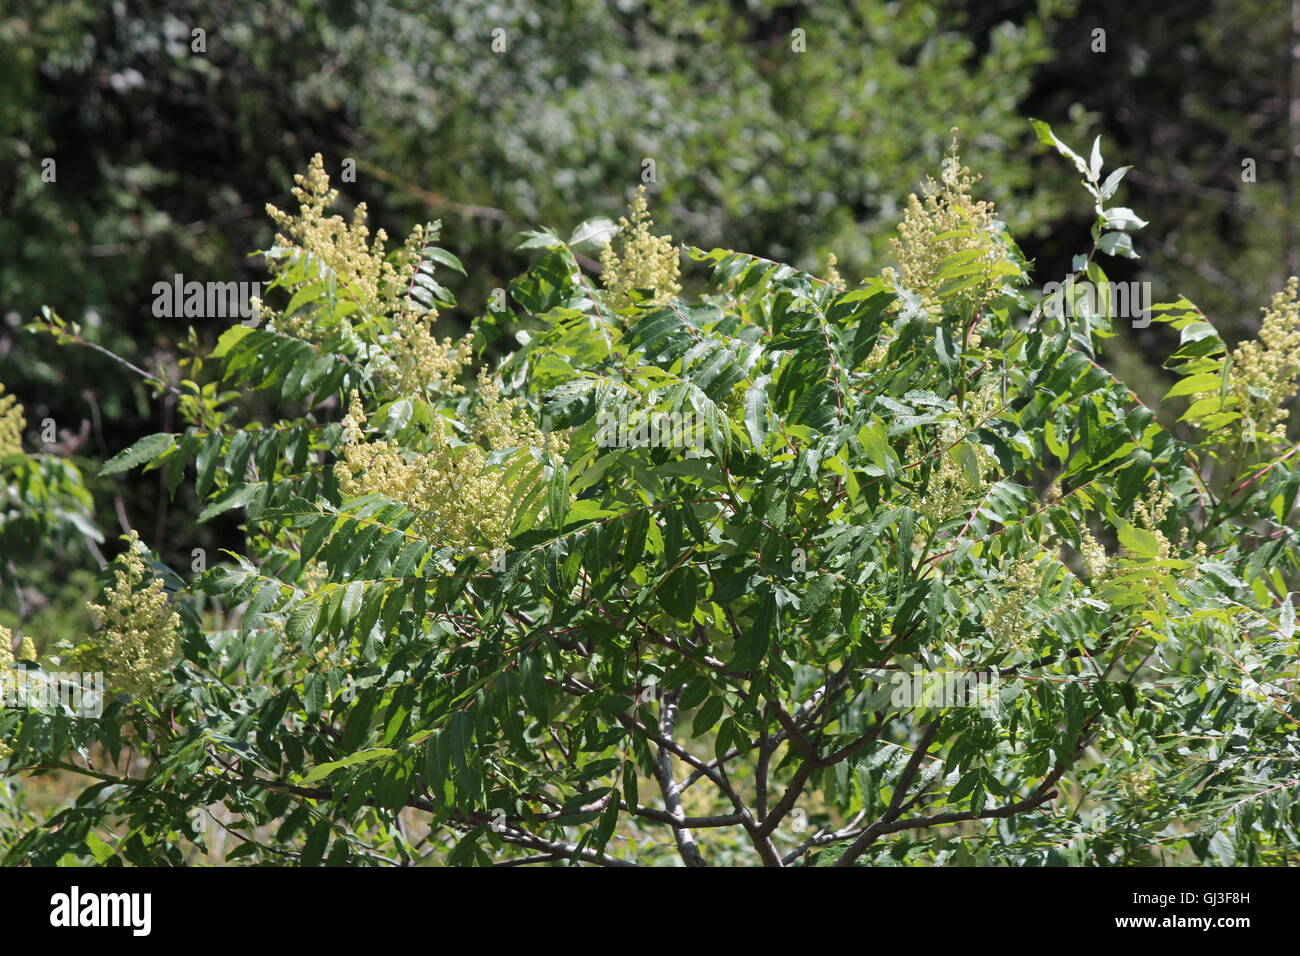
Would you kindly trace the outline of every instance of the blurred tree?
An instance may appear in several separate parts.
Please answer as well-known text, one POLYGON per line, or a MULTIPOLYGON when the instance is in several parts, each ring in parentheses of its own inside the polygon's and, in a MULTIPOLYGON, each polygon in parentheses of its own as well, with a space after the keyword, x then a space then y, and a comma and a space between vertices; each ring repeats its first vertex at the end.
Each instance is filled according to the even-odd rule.
MULTIPOLYGON (((1296 218, 1296 134, 1289 123, 1297 78, 1292 67, 1293 4, 1285 0, 1193 0, 1175 8, 1104 0, 1047 24, 1055 57, 1040 69, 1026 108, 1052 118, 1071 111, 1110 144, 1109 155, 1136 167, 1129 178, 1132 206, 1160 210, 1159 229, 1146 236, 1140 276, 1156 284, 1158 297, 1184 293, 1218 321, 1233 341, 1258 329, 1261 309, 1295 269, 1300 240, 1292 228, 1296 218), (1093 30, 1104 30, 1105 52, 1094 52, 1093 30)), ((1063 230, 1060 249, 1071 248, 1063 230)))
MULTIPOLYGON (((1087 226, 1057 205, 1073 173, 1053 159, 1033 160, 1020 113, 1049 117, 1070 140, 1099 132, 1120 161, 1136 164, 1128 202, 1161 211, 1161 226, 1113 276, 1153 281, 1160 299, 1185 291, 1223 324, 1230 342, 1257 329, 1259 311, 1295 257, 1292 5, 1281 0, 1195 0, 1176 9, 1126 3, 964 2, 807 4, 724 0, 503 5, 476 0, 436 9, 405 0, 366 4, 296 2, 268 8, 207 0, 42 6, 20 0, 0 26, 0 151, 20 174, 0 184, 1 312, 12 329, 49 299, 111 347, 166 377, 186 328, 148 313, 151 283, 180 272, 205 278, 255 280, 260 272, 241 250, 266 247, 265 201, 284 202, 291 172, 319 149, 350 199, 370 201, 373 221, 399 234, 420 218, 442 217, 446 244, 481 265, 455 292, 464 306, 447 320, 460 327, 521 264, 511 233, 543 221, 565 229, 590 212, 615 213, 653 166, 652 199, 665 231, 702 246, 723 243, 818 270, 832 250, 850 281, 884 261, 902 198, 937 161, 951 125, 979 131, 966 153, 986 177, 980 191, 1015 213, 1011 225, 1046 275, 1064 274, 1087 226), (57 182, 41 182, 45 157, 57 161, 57 182), (336 175, 349 157, 358 163, 355 183, 336 175), (193 50, 194 29, 205 30, 204 52, 193 50)), ((38 421, 50 416, 76 434, 82 419, 101 420, 94 451, 109 454, 140 434, 165 426, 132 376, 95 353, 61 357, 7 330, 0 339, 0 373, 38 421), (92 394, 62 387, 64 380, 98 383, 92 394)), ((1165 350, 1153 329, 1124 331, 1108 350, 1145 398, 1155 402, 1167 383, 1141 356, 1165 350)), ((126 514, 156 526, 148 537, 165 549, 154 488, 126 493, 126 514)))
MULTIPOLYGON (((659 217, 675 235, 706 246, 723 241, 814 268, 833 248, 851 279, 881 258, 902 197, 936 161, 953 125, 981 130, 968 152, 985 169, 991 198, 1033 192, 1015 205, 1022 233, 1045 226, 1056 208, 1018 162, 1029 145, 1016 108, 1049 50, 1034 4, 969 36, 963 3, 781 5, 774 2, 524 3, 510 9, 482 0, 439 9, 400 0, 365 5, 301 2, 266 7, 196 0, 96 4, 74 0, 52 7, 21 1, 0 25, 0 154, 20 174, 1 184, 0 312, 12 330, 48 300, 112 348, 167 376, 185 327, 149 313, 152 284, 178 272, 208 280, 256 280, 257 268, 241 251, 270 241, 261 212, 267 200, 284 201, 290 174, 318 149, 337 173, 345 157, 358 161, 357 183, 340 182, 353 199, 371 200, 373 220, 398 233, 432 212, 445 217, 447 243, 488 266, 478 288, 462 289, 462 325, 500 278, 519 271, 508 233, 539 222, 576 223, 577 209, 617 211, 652 160, 659 217), (56 161, 56 182, 40 178, 46 157, 56 161), (386 205, 395 183, 406 197, 386 205)), ((73 428, 93 412, 103 418, 102 454, 151 429, 142 392, 100 355, 58 359, 8 332, 0 345, 0 373, 34 413, 73 428), (101 383, 92 399, 56 385, 64 377, 101 383)))

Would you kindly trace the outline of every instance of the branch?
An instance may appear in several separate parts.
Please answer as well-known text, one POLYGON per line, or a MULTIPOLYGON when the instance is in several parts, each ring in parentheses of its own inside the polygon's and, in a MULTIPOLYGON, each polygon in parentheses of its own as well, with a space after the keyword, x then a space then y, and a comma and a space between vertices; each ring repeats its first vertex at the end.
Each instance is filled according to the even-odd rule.
POLYGON ((670 738, 625 715, 619 715, 618 719, 628 729, 645 737, 689 764, 713 782, 734 808, 765 866, 781 867, 781 859, 765 834, 761 834, 750 810, 744 803, 726 777, 722 767, 712 767, 670 738))
POLYGON ((528 832, 507 827, 495 832, 504 840, 513 844, 562 858, 574 859, 609 867, 637 867, 635 863, 617 858, 588 848, 580 851, 575 843, 562 843, 549 841, 528 832))
POLYGON ((557 861, 567 858, 554 853, 540 853, 521 857, 499 861, 493 864, 494 867, 511 867, 520 866, 557 861))
MULTIPOLYGON (((889 809, 874 823, 861 832, 835 866, 850 867, 864 851, 882 835, 910 829, 921 829, 955 823, 985 819, 1004 818, 1036 808, 1057 795, 1055 785, 1084 750, 1090 735, 1087 731, 1098 715, 1094 714, 1085 723, 1077 743, 1074 756, 1068 761, 1059 758, 1051 772, 1027 798, 998 807, 981 811, 958 811, 923 817, 896 819, 903 806, 902 797, 906 794, 901 785, 897 787, 889 809)), ((917 754, 922 753, 923 747, 919 746, 913 758, 919 764, 917 754)), ((924 741, 924 746, 928 748, 928 741, 924 741)), ((909 770, 914 765, 909 761, 909 770)), ((905 769, 904 776, 910 778, 905 769)))
MULTIPOLYGON (((664 799, 666 811, 671 820, 678 852, 687 867, 701 867, 706 865, 692 833, 684 824, 685 817, 680 796, 675 790, 671 757, 668 750, 661 746, 657 750, 654 766, 654 774, 664 799)), ((660 734, 670 737, 676 725, 678 691, 662 693, 660 703, 660 734)))

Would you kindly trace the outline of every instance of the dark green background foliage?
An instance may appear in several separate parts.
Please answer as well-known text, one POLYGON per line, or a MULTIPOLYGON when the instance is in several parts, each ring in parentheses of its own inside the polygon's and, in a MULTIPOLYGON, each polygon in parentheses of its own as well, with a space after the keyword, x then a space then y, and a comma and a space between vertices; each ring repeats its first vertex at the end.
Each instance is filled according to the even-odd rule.
MULTIPOLYGON (((447 320, 458 324, 522 265, 507 239, 514 229, 546 222, 562 229, 596 212, 620 210, 646 156, 657 160, 656 210, 664 231, 705 246, 723 244, 810 268, 834 250, 850 276, 881 260, 904 195, 936 164, 951 125, 972 131, 966 151, 1031 256, 1050 273, 1063 273, 1088 226, 1064 203, 1065 168, 1033 157, 1019 115, 1043 115, 1075 142, 1102 132, 1117 162, 1135 164, 1132 204, 1165 212, 1141 259, 1115 277, 1142 276, 1204 304, 1233 341, 1254 328, 1260 306, 1285 274, 1294 196, 1287 116, 1287 4, 1280 2, 1072 3, 638 3, 456 4, 450 13, 411 3, 60 2, 14 1, 0 24, 0 158, 16 173, 0 183, 0 380, 21 396, 35 422, 49 416, 102 455, 166 423, 126 373, 98 354, 59 355, 14 331, 57 291, 60 310, 113 350, 170 373, 186 328, 149 313, 151 283, 178 272, 205 280, 258 279, 258 266, 246 256, 270 239, 261 206, 285 198, 290 175, 319 149, 335 171, 344 156, 362 164, 357 183, 343 187, 395 235, 429 215, 442 217, 448 242, 484 267, 456 290, 467 307, 447 320), (506 55, 482 56, 488 23, 499 23, 512 37, 506 55), (197 24, 209 31, 208 54, 191 54, 188 30, 197 24), (40 183, 39 160, 57 158, 59 185, 40 183), (1240 162, 1249 156, 1258 162, 1258 183, 1242 184, 1240 162), (790 30, 807 30, 808 53, 792 54, 790 30), (1091 30, 1107 29, 1107 53, 1093 53, 1091 30), (97 383, 92 393, 60 386, 64 379, 97 383)), ((1150 329, 1110 344, 1148 402, 1162 392, 1154 359, 1168 343, 1150 329)), ((146 530, 163 521, 150 494, 126 490, 127 513, 146 530)), ((166 525, 146 537, 168 550, 166 525)), ((209 342, 219 330, 201 323, 196 333, 209 342)))
POLYGON ((117 529, 139 528, 182 621, 175 670, 153 696, 115 698, 104 721, 0 711, 11 767, 61 767, 5 790, 0 849, 12 862, 492 863, 520 855, 611 864, 1282 863, 1294 856, 1296 495, 1300 480, 1286 448, 1244 441, 1230 349, 1257 331, 1259 309, 1298 267, 1294 217, 1300 91, 1287 3, 723 3, 68 3, 13 3, 0 25, 0 310, 0 381, 27 409, 26 452, 4 459, 0 622, 65 663, 93 624, 84 604, 111 580, 117 529), (371 438, 414 460, 468 449, 494 388, 562 445, 480 448, 514 506, 502 567, 483 540, 448 542, 428 533, 431 502, 390 487, 351 497, 332 468, 349 443, 342 417, 354 389, 371 438), (265 203, 289 209, 292 178, 319 151, 347 210, 360 201, 398 243, 415 222, 441 220, 438 248, 404 297, 366 303, 317 258, 274 252, 265 203), (938 170, 953 127, 1007 233, 936 264, 936 293, 924 301, 886 272, 907 194, 938 170), (685 246, 680 297, 613 301, 596 278, 596 244, 561 240, 586 220, 622 215, 649 159, 655 228, 685 246), (291 330, 153 317, 153 283, 171 279, 266 281, 268 267, 285 270, 266 299, 306 323, 291 330), (471 334, 495 385, 409 394, 394 385, 395 328, 433 304, 437 334, 471 334), (1152 325, 1043 315, 1036 288, 1070 274, 1151 281, 1158 306, 1152 325), (994 673, 1007 683, 1000 714, 898 705, 879 681, 913 665, 994 673), (599 445, 599 412, 689 412, 706 426, 705 452, 599 445), (1119 228, 1102 211, 1123 204, 1150 220, 1134 258, 1103 256, 1119 228), (1100 183, 1123 164, 1122 200, 1100 183), (191 52, 191 27, 206 29, 207 52, 191 52), (57 159, 58 182, 41 182, 43 158, 57 159), (846 283, 826 282, 831 252, 846 283))

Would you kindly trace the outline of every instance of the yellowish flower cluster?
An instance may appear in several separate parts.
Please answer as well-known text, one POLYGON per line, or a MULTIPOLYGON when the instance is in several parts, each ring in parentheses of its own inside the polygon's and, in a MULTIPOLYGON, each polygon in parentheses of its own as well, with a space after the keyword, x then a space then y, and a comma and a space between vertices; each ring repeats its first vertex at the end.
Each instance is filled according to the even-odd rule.
MULTIPOLYGON (((14 666, 15 660, 12 648, 12 631, 0 624, 0 693, 4 692, 4 685, 9 679, 8 671, 14 666)), ((4 741, 0 739, 0 761, 12 754, 12 749, 6 745, 4 741)))
POLYGON ((1300 390, 1300 279, 1291 276, 1284 290, 1275 295, 1269 307, 1265 309, 1258 339, 1244 342, 1232 353, 1232 384, 1244 420, 1252 421, 1258 441, 1276 444, 1285 443, 1289 409, 1285 406, 1300 390))
POLYGON ((1173 504, 1173 499, 1169 492, 1162 487, 1158 480, 1153 479, 1149 485, 1145 496, 1135 500, 1131 514, 1134 526, 1149 532, 1154 536, 1158 545, 1156 560, 1169 560, 1172 556, 1175 547, 1159 529, 1159 525, 1163 522, 1173 504))
POLYGON ((517 447, 528 447, 551 450, 561 455, 567 448, 567 441, 561 436, 543 432, 527 413, 522 401, 515 398, 504 398, 495 383, 484 370, 478 379, 477 402, 473 425, 475 439, 486 443, 490 448, 499 449, 517 447))
POLYGON ((89 603, 88 607, 101 623, 89 644, 89 652, 104 665, 108 677, 117 688, 136 696, 146 695, 159 685, 167 675, 179 646, 180 617, 170 607, 162 580, 151 575, 142 555, 143 547, 138 535, 133 530, 127 537, 128 549, 115 563, 114 584, 105 591, 104 604, 89 603))
POLYGON ((1154 772, 1148 764, 1124 771, 1119 774, 1119 785, 1122 796, 1131 801, 1140 801, 1155 798, 1158 794, 1158 788, 1154 772))
POLYGON ((838 269, 838 258, 834 252, 828 252, 825 273, 824 277, 828 284, 838 291, 845 289, 845 284, 838 269))
MULTIPOLYGON (((403 290, 401 269, 385 260, 384 247, 388 237, 380 228, 372 240, 366 222, 366 206, 363 202, 355 208, 351 222, 325 212, 337 199, 337 191, 331 188, 321 155, 317 153, 311 160, 306 174, 297 174, 292 194, 300 202, 300 213, 294 216, 268 204, 265 210, 281 230, 275 237, 276 246, 299 250, 329 268, 337 277, 342 288, 339 293, 353 298, 362 309, 372 315, 384 315, 403 290)), ((301 325, 302 320, 271 317, 278 326, 287 330, 301 325)), ((287 260, 272 259, 272 271, 287 268, 287 260)), ((401 265, 410 269, 410 243, 401 265)))
POLYGON ((1087 575, 1094 585, 1102 581, 1107 575, 1110 568, 1110 559, 1103 545, 1098 541, 1089 528, 1084 526, 1081 531, 1080 556, 1084 564, 1087 575))
POLYGON ((968 393, 960 414, 960 429, 951 436, 950 440, 954 440, 984 424, 999 413, 1005 403, 1002 392, 1002 383, 997 377, 986 376, 978 388, 968 393))
POLYGON ((4 387, 0 384, 0 456, 22 451, 22 438, 26 423, 22 407, 13 395, 4 395, 4 387))
POLYGON ((679 255, 669 236, 657 236, 652 233, 653 222, 650 217, 645 196, 645 186, 640 186, 630 208, 631 218, 619 217, 620 231, 614 239, 621 242, 621 252, 616 252, 613 240, 602 249, 600 261, 603 269, 601 279, 616 309, 630 303, 630 292, 635 289, 654 290, 653 304, 662 305, 679 292, 679 255))
POLYGON ((983 617, 983 625, 992 638, 996 647, 1024 647, 1028 642, 1026 605, 1038 592, 1041 581, 1041 569, 1037 558, 1023 557, 1015 560, 1001 582, 999 593, 983 617))
POLYGON ((924 497, 918 500, 914 510, 926 519, 932 529, 955 514, 968 497, 971 490, 971 482, 963 469, 951 452, 944 452, 927 486, 924 497))
POLYGON ((386 348, 395 365, 394 385, 400 394, 422 395, 429 391, 443 395, 457 395, 465 389, 456 380, 472 357, 472 337, 467 336, 455 343, 449 336, 440 342, 431 332, 427 315, 422 316, 414 312, 402 311, 394 318, 394 330, 386 348))
POLYGON ((329 575, 328 570, 325 566, 311 562, 303 570, 299 576, 297 584, 305 593, 313 593, 328 580, 329 575))
POLYGON ((973 444, 957 444, 972 430, 979 427, 1001 407, 1000 389, 997 380, 988 380, 968 395, 967 402, 955 418, 946 421, 939 427, 938 438, 940 447, 945 449, 927 487, 925 497, 915 506, 918 513, 927 518, 932 528, 955 514, 973 493, 983 486, 974 473, 982 477, 991 460, 981 447, 973 444), (957 455, 969 456, 965 468, 957 455))
POLYGON ((365 412, 355 391, 344 424, 344 443, 334 469, 343 495, 354 496, 375 493, 396 500, 421 513, 415 532, 433 542, 486 557, 503 546, 511 530, 516 507, 526 495, 527 466, 516 476, 507 476, 508 463, 488 466, 489 451, 507 448, 539 448, 562 454, 566 447, 561 437, 543 433, 526 415, 519 400, 502 398, 498 389, 485 376, 480 379, 479 410, 471 428, 471 443, 453 445, 444 431, 435 432, 432 450, 405 454, 394 442, 382 439, 364 441, 365 412))
MULTIPOLYGON (((979 179, 959 161, 954 130, 954 140, 944 164, 940 184, 928 177, 923 189, 923 198, 912 193, 898 230, 899 238, 890 240, 898 266, 897 280, 902 287, 919 295, 928 308, 938 307, 939 270, 946 259, 959 253, 973 251, 972 265, 982 260, 996 261, 1001 255, 993 204, 972 199, 972 188, 979 179)), ((996 277, 988 277, 969 286, 953 296, 960 315, 972 315, 990 299, 1001 283, 996 277)))
POLYGON ((864 362, 863 366, 877 371, 883 375, 897 366, 897 360, 885 368, 885 360, 893 339, 882 332, 878 337, 872 351, 864 362))
MULTIPOLYGON (((280 229, 275 245, 304 252, 336 274, 342 287, 341 294, 352 297, 367 315, 390 318, 391 326, 383 345, 393 365, 386 373, 397 393, 422 395, 430 391, 444 395, 458 394, 464 390, 456 381, 473 354, 471 337, 454 342, 448 337, 440 341, 432 334, 431 323, 437 312, 414 301, 410 294, 411 284, 420 266, 428 235, 424 226, 415 227, 391 263, 383 255, 387 237, 382 229, 377 231, 372 242, 366 223, 366 204, 356 206, 351 224, 338 215, 326 215, 326 210, 337 200, 337 191, 331 188, 319 153, 311 160, 307 173, 296 176, 293 192, 301 207, 296 217, 268 205, 267 211, 280 229)), ((284 317, 257 303, 270 327, 295 335, 311 338, 311 317, 306 312, 284 317)), ((291 257, 271 261, 271 269, 284 269, 291 257)))
POLYGON ((400 303, 393 303, 392 327, 385 343, 385 350, 394 363, 392 376, 395 389, 402 394, 422 395, 429 391, 442 395, 460 395, 465 389, 457 380, 472 357, 472 336, 466 336, 456 343, 449 337, 439 341, 432 333, 431 324, 437 310, 427 310, 411 298, 409 291, 412 280, 420 266, 426 243, 426 229, 417 225, 406 241, 396 272, 395 283, 401 286, 403 299, 400 303))

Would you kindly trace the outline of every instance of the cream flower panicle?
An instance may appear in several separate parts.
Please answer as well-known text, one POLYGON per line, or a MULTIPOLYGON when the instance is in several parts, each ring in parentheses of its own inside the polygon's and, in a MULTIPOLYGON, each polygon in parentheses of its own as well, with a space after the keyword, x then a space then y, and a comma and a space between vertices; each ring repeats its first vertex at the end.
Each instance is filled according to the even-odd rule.
POLYGON ((1175 548, 1160 528, 1174 503, 1172 495, 1162 486, 1157 479, 1153 479, 1148 486, 1146 494, 1135 500, 1131 512, 1134 526, 1151 533, 1157 544, 1156 560, 1169 560, 1173 555, 1175 548))
POLYGON ((998 593, 983 617, 983 625, 990 635, 995 646, 1001 648, 1021 648, 1027 646, 1029 640, 1026 604, 1038 594, 1042 579, 1041 556, 1031 557, 1016 558, 1005 574, 998 593))
POLYGON ((104 665, 109 679, 120 689, 135 696, 143 696, 158 688, 168 673, 179 646, 180 617, 171 607, 162 580, 151 574, 143 557, 144 547, 137 533, 133 531, 126 536, 128 550, 114 562, 114 582, 103 594, 103 603, 87 603, 99 621, 99 627, 88 643, 88 651, 104 665))
MULTIPOLYGON (((11 630, 0 624, 0 699, 4 696, 7 684, 10 679, 9 671, 13 668, 15 661, 12 646, 13 637, 11 630)), ((12 749, 0 738, 0 761, 12 754, 12 749)))
MULTIPOLYGON (((269 258, 272 272, 282 271, 305 256, 332 272, 341 287, 340 294, 349 297, 366 313, 372 316, 388 314, 404 293, 402 269, 385 257, 386 233, 380 228, 372 237, 366 224, 367 212, 364 202, 356 206, 350 223, 337 215, 327 215, 326 210, 337 200, 338 192, 331 188, 320 153, 312 157, 306 174, 296 174, 292 194, 300 204, 299 214, 292 215, 268 204, 265 210, 280 230, 275 237, 278 255, 269 258)), ((269 325, 294 334, 306 332, 311 320, 300 316, 285 317, 269 313, 269 325)), ((400 265, 409 268, 409 248, 400 265)))
POLYGON ((640 186, 630 208, 631 217, 621 217, 619 221, 620 231, 602 250, 600 259, 602 267, 601 281, 617 309, 630 303, 630 292, 635 289, 648 289, 654 292, 652 304, 661 305, 680 292, 679 275, 679 255, 669 236, 658 236, 652 233, 653 226, 645 196, 645 186, 640 186), (615 242, 621 243, 621 252, 615 250, 615 242))
POLYGON ((973 495, 978 495, 984 486, 983 477, 992 463, 991 458, 980 445, 962 441, 968 434, 998 412, 1002 404, 998 382, 990 377, 970 393, 966 406, 939 425, 936 437, 941 451, 924 493, 914 507, 934 528, 956 515, 973 495))
MULTIPOLYGON (((961 253, 970 253, 969 267, 986 261, 991 265, 1004 256, 993 203, 973 200, 972 189, 978 178, 958 160, 955 129, 954 138, 945 161, 940 183, 928 178, 923 187, 921 196, 911 195, 898 230, 899 237, 890 241, 899 269, 887 271, 902 287, 920 296, 926 307, 935 310, 939 307, 940 271, 946 259, 961 253)), ((957 310, 962 315, 972 314, 989 301, 1001 286, 1001 279, 991 271, 983 277, 975 276, 969 284, 951 296, 957 310)))
POLYGON ((928 483, 924 495, 915 503, 915 510, 934 528, 953 516, 971 495, 973 486, 971 481, 952 453, 946 451, 941 454, 928 483))
POLYGON ((1291 276, 1283 290, 1275 295, 1264 313, 1258 338, 1244 342, 1232 352, 1232 386, 1239 403, 1243 419, 1252 422, 1255 435, 1263 442, 1277 444, 1286 443, 1286 428, 1290 413, 1288 404, 1300 390, 1300 279, 1291 276))
POLYGON ((423 395, 430 392, 444 397, 464 393, 464 386, 458 381, 473 355, 473 336, 468 334, 457 342, 448 337, 439 341, 432 331, 432 323, 438 314, 435 307, 419 303, 412 293, 431 237, 425 226, 417 226, 408 238, 400 255, 396 281, 405 290, 401 302, 392 310, 391 329, 385 341, 385 349, 393 364, 393 386, 400 395, 423 395))
POLYGON ((461 373, 472 357, 472 336, 467 336, 456 342, 447 337, 440 341, 432 334, 428 319, 414 312, 401 312, 394 320, 394 330, 385 348, 394 362, 393 384, 398 394, 422 396, 431 393, 441 396, 457 395, 464 392, 464 386, 457 381, 461 373))
POLYGON ((838 258, 834 252, 827 252, 824 280, 837 291, 842 291, 846 286, 841 274, 838 269, 838 258))
POLYGON ((490 452, 510 448, 532 448, 563 455, 567 445, 561 436, 542 432, 528 416, 520 400, 504 398, 485 373, 480 379, 476 413, 470 425, 470 443, 453 443, 446 429, 434 428, 427 451, 405 451, 389 439, 364 440, 365 412, 355 391, 344 424, 344 438, 334 470, 341 492, 348 498, 375 493, 402 503, 421 515, 415 531, 434 543, 486 557, 506 543, 519 503, 528 496, 530 468, 526 467, 511 475, 508 462, 489 464, 490 452))
MULTIPOLYGON (((437 234, 418 224, 391 257, 385 255, 386 234, 380 229, 371 238, 364 203, 355 208, 351 222, 325 212, 339 198, 325 171, 320 154, 313 157, 305 174, 296 175, 293 193, 301 207, 295 216, 269 205, 266 210, 280 230, 276 236, 277 254, 269 259, 272 273, 281 272, 304 257, 336 277, 342 297, 349 298, 359 307, 359 318, 378 321, 388 365, 382 372, 394 392, 405 395, 455 395, 465 391, 457 379, 472 355, 472 337, 439 340, 431 331, 437 308, 417 301, 415 293, 428 246, 437 234)), ((288 316, 264 309, 271 329, 313 340, 328 330, 315 328, 316 316, 303 310, 288 316)), ((317 269, 300 284, 317 280, 317 269)))
POLYGON ((4 386, 0 384, 0 456, 22 451, 22 438, 26 423, 22 407, 13 395, 4 393, 4 386))
POLYGON ((1092 533, 1088 527, 1082 526, 1080 534, 1080 555, 1086 572, 1094 587, 1103 581, 1109 573, 1110 567, 1110 560, 1105 548, 1092 533))

